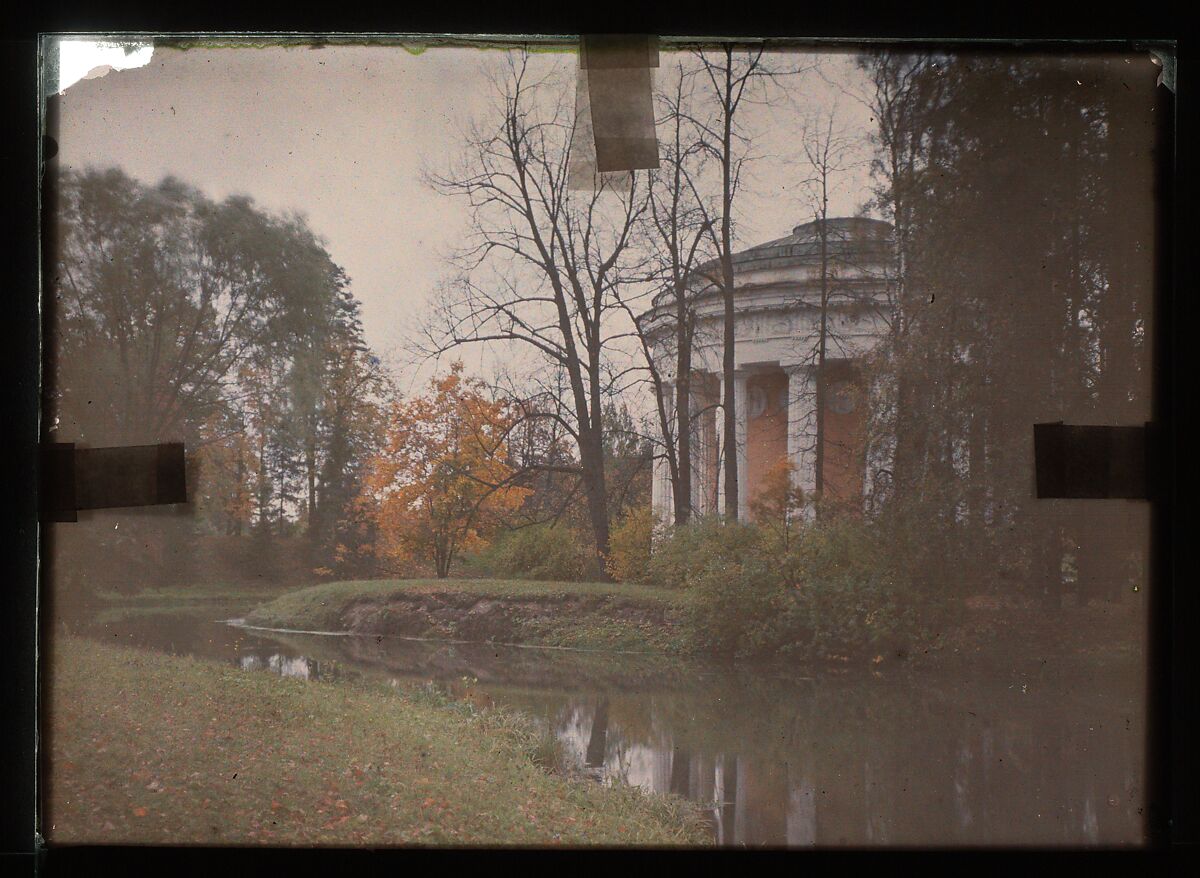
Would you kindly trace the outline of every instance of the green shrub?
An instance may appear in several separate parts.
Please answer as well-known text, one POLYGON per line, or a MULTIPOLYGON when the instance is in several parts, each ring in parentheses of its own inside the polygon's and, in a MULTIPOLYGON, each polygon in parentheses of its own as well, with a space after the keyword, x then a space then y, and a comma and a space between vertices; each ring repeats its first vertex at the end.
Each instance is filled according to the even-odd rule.
POLYGON ((903 652, 913 647, 937 616, 939 603, 922 596, 900 557, 890 552, 880 532, 868 522, 853 517, 833 517, 803 525, 785 557, 770 549, 773 540, 736 542, 728 560, 713 561, 700 571, 687 574, 694 593, 687 620, 690 644, 697 652, 736 657, 796 656, 813 658, 868 657, 890 651, 903 652))
POLYGON ((488 557, 488 562, 496 574, 513 578, 546 581, 584 581, 597 578, 597 565, 591 550, 591 543, 564 525, 538 524, 513 530, 501 536, 494 545, 488 557))
POLYGON ((742 563, 715 562, 689 582, 694 597, 688 606, 686 621, 690 647, 695 652, 716 657, 750 658, 778 653, 783 641, 776 619, 787 607, 789 595, 783 576, 761 558, 751 558, 742 563))
POLYGON ((715 517, 706 517, 686 525, 670 528, 655 545, 649 564, 649 581, 665 585, 679 587, 693 584, 712 566, 740 565, 745 559, 761 555, 764 550, 762 535, 759 529, 750 524, 725 522, 715 517))
POLYGON ((658 526, 654 512, 648 505, 631 509, 613 529, 610 536, 610 548, 607 563, 608 572, 617 582, 646 582, 650 580, 652 549, 656 540, 658 526))
POLYGON ((890 534, 869 521, 851 516, 833 516, 806 526, 799 540, 788 573, 796 596, 783 623, 793 630, 806 633, 809 641, 795 640, 782 651, 798 648, 818 657, 867 653, 904 652, 925 634, 925 628, 937 611, 936 602, 929 600, 912 576, 910 556, 889 539, 890 534))

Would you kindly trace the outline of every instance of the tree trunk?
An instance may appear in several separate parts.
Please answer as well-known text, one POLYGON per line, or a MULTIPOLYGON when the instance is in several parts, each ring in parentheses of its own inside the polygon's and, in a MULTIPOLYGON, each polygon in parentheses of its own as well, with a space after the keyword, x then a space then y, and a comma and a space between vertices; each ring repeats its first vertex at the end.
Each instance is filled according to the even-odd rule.
POLYGON ((607 746, 608 712, 608 698, 601 698, 596 707, 585 755, 585 764, 590 767, 603 767, 607 746))
POLYGON ((259 483, 258 493, 259 505, 258 509, 260 530, 265 533, 268 525, 269 485, 265 455, 265 444, 260 440, 259 445, 259 465, 258 469, 259 483))
POLYGON ((827 349, 828 315, 828 258, 827 195, 817 222, 820 247, 820 319, 816 371, 815 396, 816 430, 814 462, 814 495, 819 500, 823 497, 825 446, 825 398, 826 386, 825 365, 827 349))
POLYGON ((739 517, 738 447, 737 432, 735 376, 736 363, 735 342, 734 275, 732 257, 731 213, 733 196, 731 171, 732 127, 732 47, 726 47, 722 153, 722 176, 723 180, 720 260, 721 264, 724 308, 723 327, 723 423, 725 442, 724 474, 725 478, 725 518, 735 522, 739 517))
POLYGON ((725 515, 728 520, 735 521, 739 519, 738 455, 735 377, 735 328, 732 288, 732 269, 728 273, 725 300, 723 373, 724 388, 723 409, 723 429, 725 440, 724 474, 725 478, 725 515))
POLYGON ((245 482, 245 464, 244 428, 238 439, 238 450, 236 476, 235 497, 238 501, 233 520, 232 533, 239 537, 243 535, 243 525, 241 505, 241 497, 245 482))
POLYGON ((925 431, 920 422, 916 377, 914 373, 916 366, 902 354, 897 365, 896 415, 894 432, 896 443, 893 465, 893 495, 895 499, 914 496, 911 490, 918 481, 926 454, 925 443, 925 431))
POLYGON ((315 534, 316 503, 316 458, 315 441, 311 435, 306 439, 305 456, 305 461, 307 480, 307 518, 306 529, 309 537, 315 534))
POLYGON ((690 407, 690 356, 681 353, 678 358, 675 399, 677 432, 677 474, 674 492, 674 522, 677 526, 686 524, 690 518, 692 487, 692 461, 691 438, 692 425, 690 407))
POLYGON ((669 786, 670 792, 684 797, 688 797, 690 783, 691 753, 686 749, 676 747, 673 753, 670 782, 669 786))
POLYGON ((582 469, 587 501, 589 518, 595 540, 596 557, 599 567, 598 575, 603 580, 608 580, 607 561, 609 550, 609 526, 607 488, 603 463, 603 451, 599 435, 596 431, 590 431, 586 440, 580 444, 582 469))

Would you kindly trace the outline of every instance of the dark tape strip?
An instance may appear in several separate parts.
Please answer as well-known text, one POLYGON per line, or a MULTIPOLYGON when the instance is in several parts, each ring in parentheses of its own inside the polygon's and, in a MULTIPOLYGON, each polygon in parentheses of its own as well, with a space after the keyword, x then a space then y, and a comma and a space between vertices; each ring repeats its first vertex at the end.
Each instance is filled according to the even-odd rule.
POLYGON ((630 35, 592 35, 581 37, 580 76, 586 78, 596 155, 596 171, 602 173, 659 168, 659 159, 654 116, 651 67, 658 65, 657 40, 653 37, 630 35))
POLYGON ((77 449, 70 443, 54 443, 43 446, 42 465, 43 521, 76 521, 78 510, 187 503, 184 445, 180 442, 155 445, 77 449))
POLYGON ((1039 499, 1147 499, 1149 460, 1148 425, 1130 427, 1066 425, 1059 423, 1034 424, 1034 439, 1036 494, 1039 499))
POLYGON ((76 521, 75 492, 75 451, 73 443, 45 443, 40 448, 40 516, 43 521, 76 521))

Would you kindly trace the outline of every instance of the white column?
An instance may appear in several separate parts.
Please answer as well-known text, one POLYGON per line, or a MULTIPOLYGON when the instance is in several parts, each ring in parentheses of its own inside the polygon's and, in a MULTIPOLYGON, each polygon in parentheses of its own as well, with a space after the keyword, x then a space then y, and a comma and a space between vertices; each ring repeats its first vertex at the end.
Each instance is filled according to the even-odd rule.
POLYGON ((711 461, 717 453, 719 446, 713 433, 709 428, 709 422, 715 422, 716 413, 710 410, 694 422, 696 429, 696 473, 694 486, 696 490, 695 510, 701 515, 712 515, 718 511, 715 503, 716 481, 720 476, 711 469, 711 461))
POLYGON ((706 492, 705 513, 709 515, 724 515, 724 470, 723 466, 725 442, 722 423, 723 411, 717 404, 721 398, 721 388, 719 377, 710 373, 705 373, 706 390, 704 402, 706 407, 710 407, 705 417, 705 428, 708 434, 706 462, 717 462, 706 477, 706 492))
POLYGON ((743 372, 735 373, 735 394, 738 494, 739 521, 748 519, 747 499, 748 495, 747 472, 747 447, 748 423, 747 374, 743 372))
POLYGON ((652 509, 657 519, 661 521, 670 521, 670 482, 668 461, 664 458, 660 457, 655 459, 653 467, 652 490, 652 509))
POLYGON ((717 415, 716 434, 715 438, 718 444, 719 452, 716 474, 716 514, 723 516, 725 511, 724 470, 724 460, 727 450, 722 425, 722 411, 718 408, 717 415))
POLYGON ((793 474, 793 483, 805 492, 806 497, 811 497, 815 489, 815 414, 816 394, 814 369, 806 365, 784 366, 789 378, 788 395, 788 454, 795 467, 793 474))

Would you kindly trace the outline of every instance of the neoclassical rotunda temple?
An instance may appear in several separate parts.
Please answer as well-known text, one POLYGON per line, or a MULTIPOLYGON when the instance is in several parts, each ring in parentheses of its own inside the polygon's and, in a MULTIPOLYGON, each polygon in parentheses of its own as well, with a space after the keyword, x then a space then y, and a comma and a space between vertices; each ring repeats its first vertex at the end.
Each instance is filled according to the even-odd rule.
MULTIPOLYGON (((883 338, 888 325, 892 227, 886 222, 865 218, 827 219, 824 252, 827 299, 823 379, 817 376, 821 335, 822 237, 817 221, 796 226, 790 235, 734 254, 736 326, 736 414, 738 429, 739 516, 752 517, 751 505, 773 468, 785 457, 794 462, 793 481, 811 496, 815 486, 817 380, 824 380, 823 494, 827 498, 861 506, 871 480, 867 464, 866 409, 869 399, 860 360, 883 338)), ((721 396, 723 301, 719 288, 708 278, 719 277, 719 266, 708 265, 693 273, 698 278, 694 302, 696 321, 691 389, 692 433, 692 509, 695 514, 721 513, 724 507, 721 396)), ((668 299, 661 295, 646 315, 653 327, 653 356, 668 385, 664 395, 674 406, 675 352, 668 299)), ((673 508, 669 466, 661 458, 656 462, 652 493, 654 510, 667 521, 673 508)))

